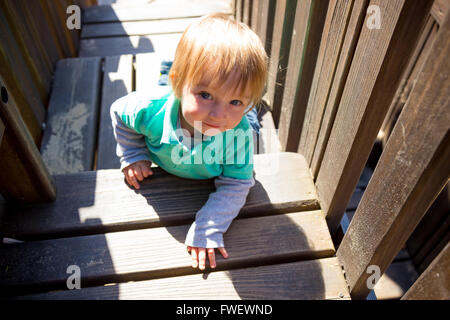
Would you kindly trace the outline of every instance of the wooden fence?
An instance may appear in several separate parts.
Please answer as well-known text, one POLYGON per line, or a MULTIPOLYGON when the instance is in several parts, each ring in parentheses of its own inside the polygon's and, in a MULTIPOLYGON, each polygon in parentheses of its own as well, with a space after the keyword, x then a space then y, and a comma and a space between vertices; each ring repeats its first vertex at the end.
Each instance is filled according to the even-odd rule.
POLYGON ((78 55, 78 42, 80 30, 68 28, 66 22, 72 11, 67 12, 70 5, 77 5, 82 9, 97 1, 85 0, 44 0, 34 1, 18 0, 16 1, 0 1, 0 71, 1 101, 0 116, 6 127, 0 147, 1 160, 0 165, 0 192, 6 196, 18 199, 40 200, 54 198, 55 192, 51 179, 40 157, 39 149, 52 83, 52 79, 57 60, 78 55), (21 180, 20 187, 12 187, 11 182, 21 180))
MULTIPOLYGON (((379 133, 384 143, 384 149, 375 171, 337 252, 337 256, 343 265, 353 298, 364 298, 369 292, 367 281, 370 273, 366 272, 369 266, 378 266, 383 274, 449 179, 450 147, 448 130, 450 123, 449 92, 449 32, 448 1, 333 0, 329 1, 310 0, 286 1, 236 0, 235 5, 235 18, 250 25, 263 41, 270 56, 270 74, 265 99, 271 108, 283 150, 302 153, 310 166, 330 232, 336 233, 345 210, 379 133)), ((448 256, 448 247, 441 252, 441 262, 448 256)), ((439 285, 447 288, 446 295, 450 286, 447 280, 439 285)), ((429 292, 435 289, 430 287, 424 291, 429 292)), ((406 297, 418 297, 409 293, 406 297)))

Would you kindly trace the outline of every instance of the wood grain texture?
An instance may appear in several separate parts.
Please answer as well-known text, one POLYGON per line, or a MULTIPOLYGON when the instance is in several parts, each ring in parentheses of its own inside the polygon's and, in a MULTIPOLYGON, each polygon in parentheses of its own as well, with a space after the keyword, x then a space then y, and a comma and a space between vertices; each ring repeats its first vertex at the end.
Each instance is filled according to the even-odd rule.
POLYGON ((411 260, 393 262, 375 285, 373 290, 378 301, 379 300, 396 300, 400 299, 417 279, 418 277, 417 273, 411 260))
POLYGON ((149 20, 157 20, 177 18, 198 17, 211 13, 217 12, 221 12, 229 14, 233 14, 229 1, 219 1, 203 2, 199 6, 199 2, 194 0, 181 1, 175 0, 158 0, 144 5, 114 5, 93 6, 89 7, 84 10, 82 20, 83 24, 105 22, 112 22, 119 21, 124 22, 128 21, 149 20))
POLYGON ((75 58, 59 60, 56 70, 54 85, 48 109, 47 124, 42 141, 41 153, 44 161, 52 174, 69 173, 92 170, 96 145, 97 128, 98 124, 101 60, 97 58, 75 58))
POLYGON ((34 202, 51 201, 55 199, 56 193, 54 182, 40 155, 38 150, 20 114, 13 96, 9 96, 7 101, 3 97, 0 103, 0 117, 4 122, 6 129, 0 149, 1 158, 0 159, 0 192, 7 201, 26 202, 34 202))
POLYGON ((363 27, 356 49, 330 135, 318 175, 316 183, 320 197, 322 207, 326 213, 329 227, 332 234, 336 231, 345 209, 365 165, 380 127, 394 95, 403 70, 420 34, 421 29, 426 21, 427 13, 431 5, 430 1, 413 2, 405 1, 380 2, 372 1, 371 4, 379 5, 383 23, 383 28, 379 30, 363 27))
POLYGON ((297 151, 307 104, 315 67, 328 5, 328 1, 298 1, 297 5, 290 50, 285 86, 281 108, 280 120, 278 124, 280 141, 283 151, 297 151))
POLYGON ((79 56, 83 57, 102 56, 100 57, 127 54, 135 54, 151 52, 156 52, 165 55, 172 55, 175 51, 182 33, 172 33, 174 34, 151 35, 141 36, 119 37, 98 38, 84 39, 80 41, 80 47, 79 56))
POLYGON ((267 91, 264 96, 273 113, 274 122, 277 127, 280 118, 281 106, 282 101, 284 84, 288 62, 293 26, 295 15, 295 11, 296 1, 277 1, 276 4, 272 38, 271 41, 271 49, 269 65, 269 72, 267 86, 267 91))
POLYGON ((442 24, 446 14, 449 12, 450 6, 450 2, 446 0, 435 0, 431 9, 431 14, 439 25, 441 25, 442 24))
POLYGON ((447 243, 446 247, 441 252, 433 261, 428 268, 424 271, 416 282, 411 287, 402 298, 402 300, 450 300, 450 243, 447 243))
MULTIPOLYGON (((3 246, 0 250, 0 282, 3 294, 22 291, 27 287, 42 291, 46 287, 65 289, 67 277, 66 268, 71 265, 80 266, 82 286, 115 282, 134 281, 196 273, 199 271, 191 267, 192 259, 184 244, 184 240, 190 225, 162 228, 154 228, 71 238, 36 241, 13 246, 3 246)), ((273 216, 235 220, 225 234, 224 238, 229 256, 226 260, 217 252, 217 270, 231 269, 290 261, 316 259, 333 256, 335 251, 322 212, 318 210, 273 216)), ((216 271, 211 269, 208 264, 208 271, 216 271)))
POLYGON ((383 273, 404 244, 431 204, 450 178, 450 140, 449 130, 450 126, 449 97, 450 80, 449 76, 450 64, 448 57, 450 53, 450 44, 448 40, 450 33, 450 20, 446 20, 440 29, 432 49, 409 99, 402 112, 355 214, 337 252, 337 256, 346 270, 347 280, 351 289, 352 297, 364 298, 368 293, 366 282, 369 275, 365 272, 368 266, 377 265, 383 273))
MULTIPOLYGON (((77 174, 54 176, 59 195, 54 203, 40 206, 10 206, 1 227, 3 233, 12 238, 42 239, 63 236, 68 236, 144 228, 185 224, 194 220, 195 213, 202 207, 214 189, 213 180, 194 180, 184 179, 165 173, 161 168, 155 168, 153 176, 143 181, 141 189, 135 190, 127 186, 122 173, 118 170, 101 170, 94 172, 85 172, 77 174)), ((319 209, 317 196, 309 170, 303 157, 295 153, 273 153, 254 156, 255 185, 250 191, 245 205, 239 214, 239 218, 288 212, 319 209)))
POLYGON ((320 130, 318 134, 310 166, 313 176, 316 180, 333 124, 345 85, 355 50, 366 15, 366 12, 369 2, 368 0, 356 0, 353 5, 341 51, 329 95, 321 121, 320 130))
POLYGON ((193 22, 198 20, 200 18, 181 18, 177 19, 157 20, 132 21, 130 22, 118 22, 95 24, 87 24, 83 26, 81 34, 81 39, 102 37, 123 36, 134 36, 154 34, 181 33, 193 22))
POLYGON ((133 55, 123 55, 119 56, 114 56, 106 57, 104 63, 104 71, 103 75, 101 104, 98 137, 97 157, 96 170, 103 169, 116 169, 120 168, 120 161, 116 154, 116 142, 113 135, 112 122, 110 115, 110 107, 115 100, 128 94, 133 90, 132 86, 133 68, 132 63, 133 59, 133 55))
POLYGON ((311 163, 312 158, 321 124, 324 111, 333 81, 337 65, 339 59, 351 12, 353 5, 353 1, 331 1, 328 8, 327 17, 322 35, 321 46, 319 51, 317 64, 311 89, 300 141, 298 148, 298 152, 304 155, 308 162, 311 163))
POLYGON ((81 290, 69 290, 40 295, 24 296, 23 299, 105 299, 110 300, 157 299, 187 299, 191 300, 230 299, 258 300, 269 299, 282 300, 293 299, 324 300, 322 299, 348 300, 349 296, 342 271, 336 258, 323 259, 232 270, 151 280, 99 287, 85 288, 81 290))
POLYGON ((4 130, 5 132, 5 127, 3 121, 1 119, 0 117, 0 146, 3 138, 4 130))

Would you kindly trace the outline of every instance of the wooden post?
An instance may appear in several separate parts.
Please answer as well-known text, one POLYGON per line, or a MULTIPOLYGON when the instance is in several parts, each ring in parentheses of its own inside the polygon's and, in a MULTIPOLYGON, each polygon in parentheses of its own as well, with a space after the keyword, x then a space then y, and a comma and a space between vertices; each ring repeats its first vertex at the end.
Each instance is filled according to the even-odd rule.
POLYGON ((363 26, 348 74, 331 131, 317 177, 316 184, 321 202, 321 206, 326 215, 329 228, 332 235, 336 232, 351 196, 368 158, 380 127, 394 95, 402 73, 413 50, 430 10, 431 1, 384 1, 371 1, 370 5, 378 6, 381 16, 381 24, 380 29, 368 27, 367 22, 368 16, 363 26))
POLYGON ((34 141, 20 115, 13 96, 5 94, 0 101, 0 116, 6 127, 2 144, 0 146, 0 192, 6 200, 12 200, 24 202, 31 202, 50 201, 55 199, 56 195, 56 190, 52 178, 44 164, 34 141))
POLYGON ((370 291, 367 284, 369 266, 377 266, 382 274, 388 267, 436 197, 447 182, 450 176, 450 107, 449 100, 450 80, 449 76, 450 68, 450 41, 450 21, 447 17, 439 31, 430 53, 419 76, 416 84, 400 116, 361 201, 337 252, 337 257, 343 265, 353 298, 365 298, 370 291))

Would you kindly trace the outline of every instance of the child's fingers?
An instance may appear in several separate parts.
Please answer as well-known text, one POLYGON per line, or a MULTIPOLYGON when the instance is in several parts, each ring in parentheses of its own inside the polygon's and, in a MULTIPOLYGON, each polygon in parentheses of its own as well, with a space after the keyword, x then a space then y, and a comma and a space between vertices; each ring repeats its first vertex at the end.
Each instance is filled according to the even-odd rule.
POLYGON ((191 252, 192 262, 192 266, 193 268, 197 268, 198 264, 198 259, 197 248, 192 248, 191 252))
POLYGON ((134 174, 134 175, 137 179, 138 181, 142 181, 144 179, 141 168, 138 166, 134 166, 133 170, 134 174))
POLYGON ((211 268, 215 268, 216 266, 215 255, 214 248, 209 248, 208 250, 207 248, 209 261, 210 262, 210 266, 211 268))
POLYGON ((200 270, 204 270, 205 269, 206 255, 206 249, 204 248, 198 248, 198 254, 199 268, 200 270))
POLYGON ((225 248, 224 247, 220 247, 219 249, 218 247, 219 252, 221 253, 224 258, 228 258, 228 254, 225 248))
POLYGON ((128 180, 129 184, 133 185, 136 189, 139 189, 139 183, 138 183, 136 178, 134 172, 133 168, 129 168, 127 172, 128 176, 128 180))
POLYGON ((151 166, 151 162, 147 161, 144 161, 140 163, 139 162, 139 166, 141 170, 144 177, 146 178, 151 175, 153 174, 153 173, 150 167, 151 166))

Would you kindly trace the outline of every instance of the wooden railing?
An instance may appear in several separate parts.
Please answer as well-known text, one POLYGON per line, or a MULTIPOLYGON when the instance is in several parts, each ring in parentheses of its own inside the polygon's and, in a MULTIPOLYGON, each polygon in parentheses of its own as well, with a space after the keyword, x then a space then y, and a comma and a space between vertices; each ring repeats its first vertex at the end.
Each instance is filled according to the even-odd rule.
POLYGON ((449 32, 448 9, 445 1, 365 0, 342 0, 320 1, 316 0, 272 1, 242 0, 235 3, 236 18, 249 24, 264 42, 271 58, 269 80, 265 99, 271 108, 283 150, 298 152, 304 155, 310 166, 330 232, 333 236, 338 229, 347 205, 381 129, 386 128, 383 153, 350 225, 340 244, 337 255, 344 268, 353 298, 365 298, 370 290, 367 284, 370 266, 376 266, 382 274, 393 260, 450 177, 450 146, 448 133, 450 124, 449 91, 449 32))
POLYGON ((82 9, 97 2, 89 0, 46 0, 34 1, 18 0, 16 1, 0 1, 0 74, 1 100, 0 117, 5 125, 5 130, 0 148, 0 191, 6 198, 23 199, 29 201, 39 201, 53 199, 56 194, 49 174, 43 163, 38 150, 42 133, 48 103, 52 85, 52 78, 57 61, 64 58, 77 56, 78 49, 79 29, 68 29, 67 20, 71 14, 66 12, 69 5, 77 5, 82 9))

